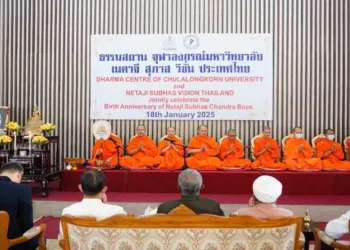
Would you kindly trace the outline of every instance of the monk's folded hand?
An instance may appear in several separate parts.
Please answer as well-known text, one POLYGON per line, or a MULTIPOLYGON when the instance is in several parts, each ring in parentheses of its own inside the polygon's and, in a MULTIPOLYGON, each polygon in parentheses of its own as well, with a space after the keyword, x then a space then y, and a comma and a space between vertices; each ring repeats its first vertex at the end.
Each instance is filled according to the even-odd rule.
POLYGON ((304 150, 304 145, 299 145, 298 149, 300 152, 304 150))
POLYGON ((103 149, 101 148, 100 147, 97 151, 97 155, 101 155, 103 153, 103 149))
POLYGON ((332 152, 335 152, 336 150, 336 146, 334 145, 333 144, 330 148, 331 153, 332 152))
POLYGON ((230 152, 235 152, 235 148, 232 144, 230 147, 230 152))

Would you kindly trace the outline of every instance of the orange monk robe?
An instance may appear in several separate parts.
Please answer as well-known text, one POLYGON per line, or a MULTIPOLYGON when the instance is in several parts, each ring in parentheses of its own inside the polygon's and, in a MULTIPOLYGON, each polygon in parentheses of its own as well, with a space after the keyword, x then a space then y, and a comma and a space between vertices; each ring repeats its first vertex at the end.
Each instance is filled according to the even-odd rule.
POLYGON ((287 141, 285 148, 284 154, 285 158, 285 162, 287 166, 287 169, 292 170, 321 170, 322 167, 321 160, 317 158, 312 158, 313 153, 312 149, 310 145, 307 140, 301 139, 292 138, 287 141), (299 150, 299 145, 303 145, 304 147, 303 151, 301 153, 299 150))
POLYGON ((163 154, 162 150, 169 145, 169 141, 163 140, 161 140, 158 146, 158 155, 154 158, 155 166, 158 166, 159 169, 166 169, 170 170, 175 169, 181 169, 184 165, 184 160, 183 156, 184 154, 183 145, 183 141, 180 139, 176 137, 170 137, 172 138, 166 137, 174 141, 174 144, 178 151, 177 151, 173 148, 171 148, 163 154))
POLYGON ((220 152, 221 166, 224 168, 235 168, 239 167, 250 168, 251 162, 249 159, 242 159, 244 156, 244 152, 242 143, 238 140, 237 139, 231 140, 227 138, 222 141, 222 142, 220 146, 220 152), (235 151, 228 154, 230 150, 231 145, 233 146, 235 151))
POLYGON ((144 151, 138 150, 135 154, 131 156, 127 156, 123 157, 121 161, 121 165, 124 167, 135 168, 150 168, 154 166, 154 158, 157 154, 157 147, 153 140, 150 137, 146 136, 135 136, 135 137, 131 139, 130 143, 127 148, 128 153, 129 152, 137 148, 141 142, 144 148, 144 151))
POLYGON ((92 166, 96 166, 96 162, 95 164, 96 159, 100 160, 105 161, 111 158, 109 164, 104 164, 100 167, 109 167, 116 166, 118 163, 118 159, 116 145, 120 146, 119 151, 120 160, 123 154, 123 150, 122 143, 121 139, 117 136, 112 134, 109 136, 113 139, 101 140, 101 139, 96 141, 92 151, 92 155, 93 157, 88 160, 89 165, 92 166), (96 157, 96 153, 101 147, 103 151, 100 156, 96 157))
POLYGON ((192 154, 191 156, 186 159, 186 162, 188 167, 193 169, 204 170, 216 170, 221 167, 221 163, 220 159, 215 156, 220 152, 219 146, 213 138, 208 136, 199 136, 199 135, 192 138, 188 146, 188 150, 195 149, 200 149, 201 145, 204 144, 207 150, 197 153, 192 154))
POLYGON ((286 164, 282 163, 276 162, 280 157, 280 149, 278 145, 276 140, 271 138, 266 137, 263 137, 256 139, 254 145, 254 155, 256 159, 252 164, 252 168, 260 168, 278 170, 285 170, 286 168, 286 164), (265 147, 267 143, 269 143, 271 152, 267 150, 259 156, 257 156, 257 153, 261 152, 265 147))
POLYGON ((340 161, 344 159, 344 155, 343 150, 341 144, 340 144, 336 142, 325 139, 316 143, 316 156, 317 158, 321 158, 323 154, 330 150, 331 146, 335 146, 335 151, 322 160, 322 168, 324 169, 331 170, 329 169, 336 170, 350 170, 350 161, 340 161))

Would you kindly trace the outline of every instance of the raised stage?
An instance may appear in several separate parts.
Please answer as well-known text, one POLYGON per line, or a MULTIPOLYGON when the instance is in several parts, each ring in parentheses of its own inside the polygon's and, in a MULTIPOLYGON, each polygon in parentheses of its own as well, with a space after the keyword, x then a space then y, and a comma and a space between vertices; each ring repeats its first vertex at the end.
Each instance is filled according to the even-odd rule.
MULTIPOLYGON (((250 195, 252 192, 252 183, 258 176, 266 174, 273 176, 280 180, 283 185, 283 195, 350 195, 350 172, 302 172, 280 171, 236 171, 201 171, 203 178, 204 188, 202 193, 211 194, 245 194, 250 195)), ((129 193, 178 193, 177 186, 177 179, 180 171, 139 170, 134 170, 130 171, 124 170, 105 170, 107 180, 108 192, 129 193)), ((82 168, 75 171, 71 171, 63 170, 61 180, 61 191, 78 191, 78 186, 80 182, 80 177, 86 169, 82 168)))

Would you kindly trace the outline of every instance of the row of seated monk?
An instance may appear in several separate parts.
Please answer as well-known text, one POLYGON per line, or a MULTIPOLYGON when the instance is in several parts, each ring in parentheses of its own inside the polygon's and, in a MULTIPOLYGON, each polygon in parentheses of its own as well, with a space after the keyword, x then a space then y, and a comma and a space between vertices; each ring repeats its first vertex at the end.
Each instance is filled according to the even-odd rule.
MULTIPOLYGON (((269 127, 265 127, 261 135, 254 137, 252 148, 253 162, 248 159, 244 158, 244 148, 234 129, 230 129, 225 137, 220 140, 220 146, 212 137, 208 136, 208 128, 204 125, 199 126, 198 131, 198 135, 192 138, 186 148, 185 148, 182 140, 177 136, 173 127, 168 128, 167 135, 160 140, 158 147, 152 139, 146 135, 146 128, 142 125, 137 126, 137 135, 131 138, 129 145, 126 148, 125 157, 121 139, 112 133, 108 140, 97 140, 93 148, 92 153, 93 157, 89 159, 89 165, 104 168, 110 168, 119 165, 123 168, 134 169, 165 169, 172 170, 181 169, 185 166, 189 168, 200 170, 220 170, 243 169, 282 170, 305 171, 334 170, 350 170, 350 161, 344 161, 344 152, 341 144, 335 141, 334 129, 327 129, 322 136, 317 137, 315 141, 315 147, 316 155, 308 141, 303 138, 303 133, 301 127, 295 127, 291 135, 283 139, 282 146, 284 156, 281 160, 280 151, 281 151, 277 141, 270 136, 271 131, 269 127), (187 153, 187 157, 183 156, 187 153)), ((348 141, 350 145, 350 136, 348 141)))

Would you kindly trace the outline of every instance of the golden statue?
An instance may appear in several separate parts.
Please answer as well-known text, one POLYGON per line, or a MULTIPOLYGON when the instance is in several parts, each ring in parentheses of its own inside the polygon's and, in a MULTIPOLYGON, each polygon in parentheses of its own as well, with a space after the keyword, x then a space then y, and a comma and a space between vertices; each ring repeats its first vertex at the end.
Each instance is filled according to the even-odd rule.
POLYGON ((27 122, 25 126, 25 130, 26 134, 29 134, 30 132, 34 135, 40 135, 42 131, 40 128, 40 126, 44 124, 42 120, 41 119, 41 115, 38 106, 35 106, 32 115, 27 122))

